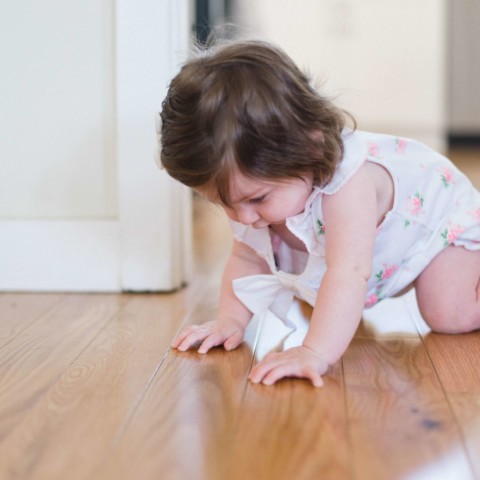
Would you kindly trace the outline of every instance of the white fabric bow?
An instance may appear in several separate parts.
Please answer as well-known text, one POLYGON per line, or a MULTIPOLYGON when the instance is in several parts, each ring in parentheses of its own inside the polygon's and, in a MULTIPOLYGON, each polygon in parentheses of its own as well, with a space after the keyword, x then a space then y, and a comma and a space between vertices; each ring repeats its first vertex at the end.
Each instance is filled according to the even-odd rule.
POLYGON ((294 295, 306 301, 313 306, 315 302, 316 293, 299 281, 300 276, 282 272, 278 272, 274 274, 261 274, 248 276, 233 280, 233 288, 236 295, 249 310, 254 314, 260 314, 269 309, 289 327, 295 330, 296 325, 287 317, 294 295))

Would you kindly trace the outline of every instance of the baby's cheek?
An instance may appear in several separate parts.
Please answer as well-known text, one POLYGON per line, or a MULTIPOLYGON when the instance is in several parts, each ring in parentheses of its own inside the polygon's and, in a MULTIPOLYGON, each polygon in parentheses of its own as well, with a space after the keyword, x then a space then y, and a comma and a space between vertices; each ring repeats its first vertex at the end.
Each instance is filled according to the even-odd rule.
POLYGON ((262 213, 262 218, 267 221, 277 221, 280 219, 284 218, 282 214, 282 213, 281 209, 275 208, 270 208, 262 213))

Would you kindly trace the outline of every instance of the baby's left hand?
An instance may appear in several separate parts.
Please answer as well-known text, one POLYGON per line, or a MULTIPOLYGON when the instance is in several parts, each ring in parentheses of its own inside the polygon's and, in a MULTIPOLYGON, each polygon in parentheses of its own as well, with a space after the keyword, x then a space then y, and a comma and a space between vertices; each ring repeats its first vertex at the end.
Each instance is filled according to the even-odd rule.
POLYGON ((249 378, 253 383, 262 383, 266 385, 271 385, 281 378, 288 377, 296 377, 309 379, 315 387, 323 386, 322 375, 326 373, 328 365, 317 353, 305 346, 299 346, 277 353, 270 353, 252 369, 249 378))

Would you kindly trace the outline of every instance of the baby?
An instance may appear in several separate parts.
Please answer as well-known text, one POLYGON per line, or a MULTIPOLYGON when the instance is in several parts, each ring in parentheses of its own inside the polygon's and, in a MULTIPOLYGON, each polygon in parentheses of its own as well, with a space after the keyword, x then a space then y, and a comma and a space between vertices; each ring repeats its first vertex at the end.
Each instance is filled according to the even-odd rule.
POLYGON ((224 271, 217 317, 212 321, 184 329, 172 343, 181 352, 199 343, 200 354, 220 344, 228 351, 240 346, 252 315, 271 311, 288 324, 287 313, 294 296, 314 306, 309 328, 302 345, 269 355, 255 365, 249 377, 252 382, 269 385, 284 377, 307 377, 316 387, 323 384, 322 376, 345 352, 360 322, 363 310, 414 285, 421 315, 434 331, 448 333, 468 332, 480 328, 480 196, 466 177, 447 159, 416 141, 387 135, 368 133, 346 128, 344 113, 318 93, 290 58, 278 48, 262 42, 237 42, 213 48, 185 64, 171 83, 161 113, 161 163, 170 175, 222 207, 228 216, 236 239, 224 271))

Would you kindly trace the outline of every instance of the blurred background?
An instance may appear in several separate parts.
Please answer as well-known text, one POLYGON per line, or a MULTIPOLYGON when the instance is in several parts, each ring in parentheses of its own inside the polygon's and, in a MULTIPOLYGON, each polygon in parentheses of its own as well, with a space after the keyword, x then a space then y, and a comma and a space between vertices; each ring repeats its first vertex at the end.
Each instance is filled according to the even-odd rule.
POLYGON ((191 195, 154 166, 155 119, 169 82, 187 56, 194 34, 201 43, 212 37, 267 39, 284 48, 302 68, 308 71, 320 89, 355 116, 360 129, 414 137, 451 156, 474 179, 480 179, 480 95, 477 88, 480 83, 480 0, 179 0, 77 0, 65 3, 61 0, 1 0, 0 5, 0 57, 2 61, 0 116, 0 290, 161 291, 176 289, 188 280, 191 261, 191 195))
MULTIPOLYGON (((412 137, 445 154, 480 188, 480 52, 480 0, 230 0, 197 0, 195 33, 199 41, 208 43, 209 38, 258 38, 273 42, 286 50, 303 70, 308 72, 318 88, 355 117, 359 129, 412 137)), ((222 224, 217 221, 215 231, 219 233, 222 224)))
POLYGON ((258 38, 269 40, 284 48, 304 70, 309 72, 319 87, 355 116, 360 128, 415 137, 444 152, 452 145, 480 145, 480 55, 478 49, 480 45, 480 0, 474 0, 354 0, 241 0, 198 0, 196 9, 197 37, 205 42, 209 34, 215 36, 258 38))

